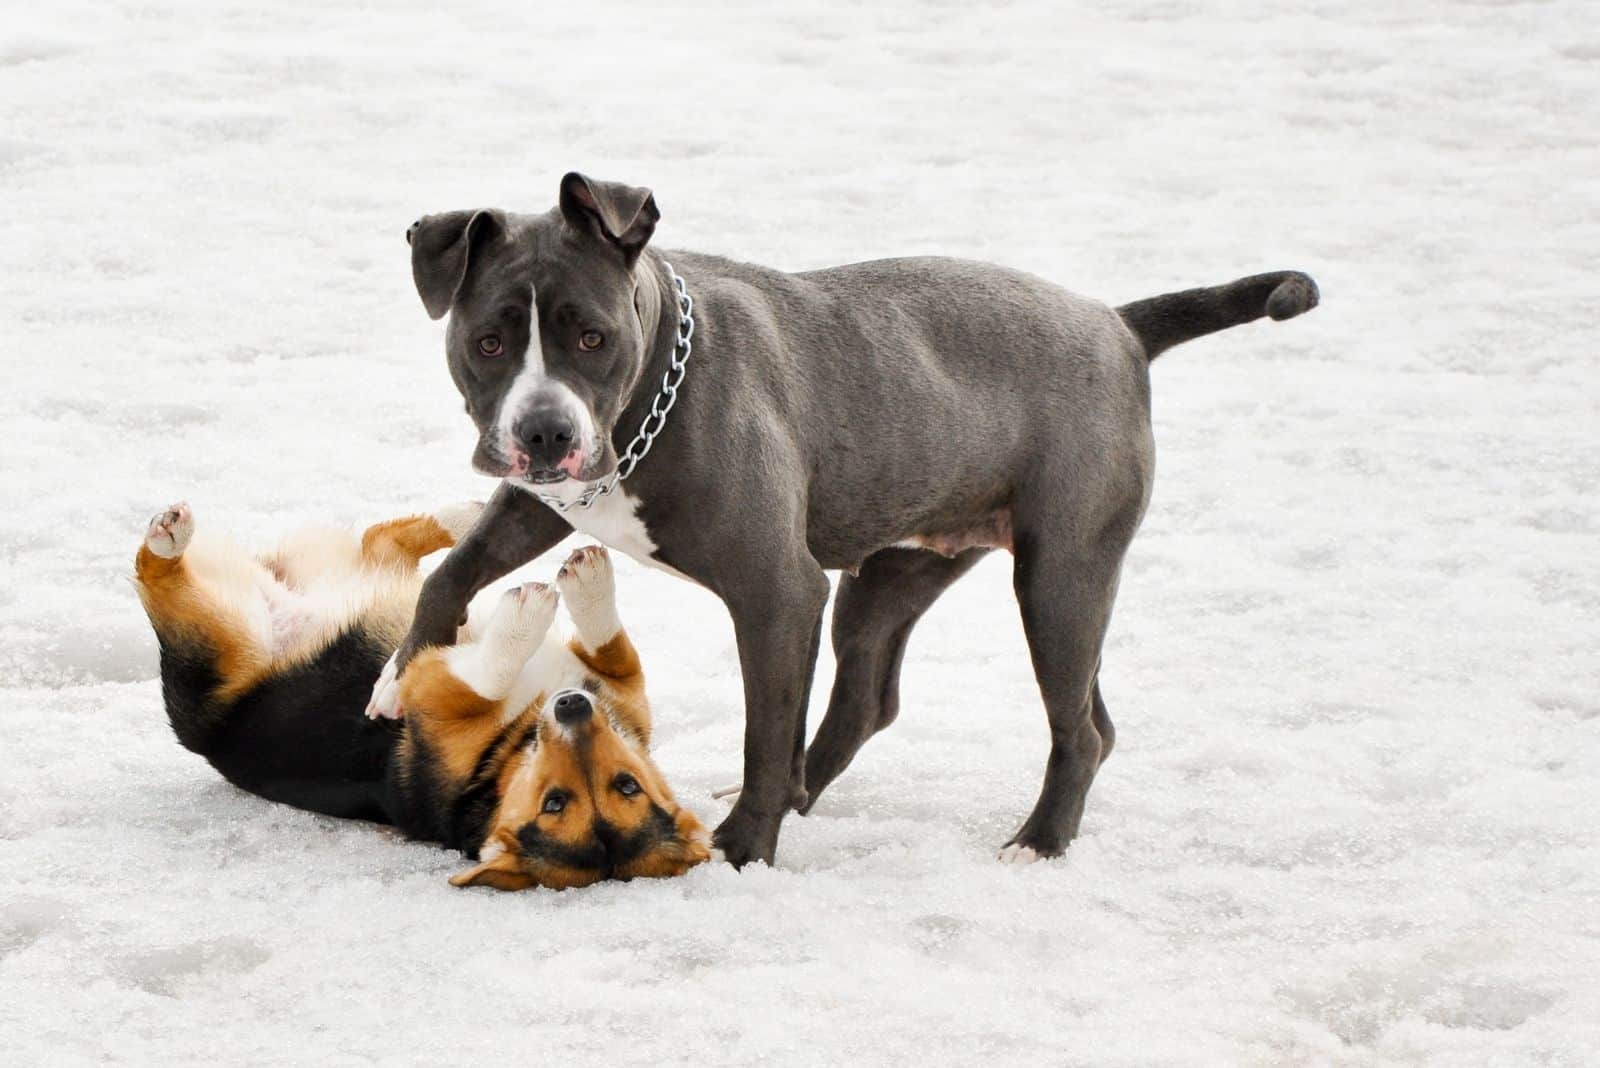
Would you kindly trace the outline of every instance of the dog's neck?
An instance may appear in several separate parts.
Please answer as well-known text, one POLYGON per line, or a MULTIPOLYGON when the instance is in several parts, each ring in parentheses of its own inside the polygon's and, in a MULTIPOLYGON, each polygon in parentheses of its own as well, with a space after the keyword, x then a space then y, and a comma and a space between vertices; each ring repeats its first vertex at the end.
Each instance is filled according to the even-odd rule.
POLYGON ((672 275, 661 256, 647 248, 639 259, 634 302, 646 342, 646 352, 626 403, 611 432, 613 446, 619 457, 633 439, 655 402, 678 343, 678 298, 672 275))

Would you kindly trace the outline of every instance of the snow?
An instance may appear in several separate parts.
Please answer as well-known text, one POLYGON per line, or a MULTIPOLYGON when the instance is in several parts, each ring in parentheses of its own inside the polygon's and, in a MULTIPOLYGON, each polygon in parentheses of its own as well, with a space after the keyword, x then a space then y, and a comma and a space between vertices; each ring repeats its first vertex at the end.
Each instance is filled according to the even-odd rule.
MULTIPOLYGON (((1584 3, 1135 3, 651 5, 91 3, 65 0, 8 10, 0 37, 0 500, 0 1062, 544 1061, 574 1063, 1585 1064, 1600 1038, 1600 855, 1594 824, 1600 763, 1600 422, 1593 281, 1600 263, 1600 26, 1584 3), (1114 302, 1276 267, 1312 271, 1324 305, 1306 319, 1239 329, 1166 355, 1153 371, 1160 472, 1152 510, 1129 558, 1102 678, 1119 740, 1092 793, 1083 836, 1063 859, 1012 868, 993 857, 1033 801, 1047 743, 1002 557, 983 563, 922 622, 907 662, 902 720, 870 744, 809 818, 787 821, 775 870, 706 866, 677 881, 510 895, 452 890, 453 855, 241 795, 173 741, 160 710, 153 643, 126 578, 145 520, 169 501, 188 498, 200 519, 263 540, 308 518, 363 522, 488 492, 467 465, 472 436, 409 278, 403 230, 421 212, 486 205, 543 210, 569 168, 654 186, 663 215, 657 241, 800 269, 873 256, 937 252, 1001 260, 1114 302)), ((620 603, 652 674, 661 766, 708 823, 727 810, 710 790, 738 776, 742 711, 732 634, 719 604, 691 585, 619 560, 620 603)))

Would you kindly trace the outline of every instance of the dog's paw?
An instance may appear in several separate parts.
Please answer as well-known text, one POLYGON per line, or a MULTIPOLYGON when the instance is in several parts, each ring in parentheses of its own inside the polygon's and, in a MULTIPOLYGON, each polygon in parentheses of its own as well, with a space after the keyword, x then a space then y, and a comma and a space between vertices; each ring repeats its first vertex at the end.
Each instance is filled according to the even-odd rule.
POLYGON ((404 713, 400 703, 400 693, 395 655, 391 655, 384 667, 375 685, 365 711, 366 716, 370 719, 401 719, 404 713))
POLYGON ((1042 855, 1031 847, 1013 842, 1003 847, 996 858, 1002 864, 1018 867, 1030 865, 1041 859, 1042 855))
POLYGON ((484 501, 466 501, 439 509, 432 513, 432 518, 442 526, 455 542, 459 543, 476 522, 484 509, 484 501))
POLYGON ((499 600, 484 631, 482 643, 509 651, 522 652, 524 660, 538 647, 551 627, 561 594, 548 584, 534 582, 508 589, 499 600))
POLYGON ((720 850, 726 862, 738 869, 757 861, 771 866, 776 849, 781 813, 775 816, 757 813, 747 808, 741 809, 737 804, 712 834, 712 848, 720 850))
POLYGON ((503 700, 509 693, 520 673, 550 632, 559 598, 558 591, 543 583, 529 583, 506 590, 499 599, 477 642, 455 647, 446 654, 446 662, 455 676, 480 695, 491 700, 503 700))
POLYGON ((620 627, 615 604, 615 585, 613 567, 609 553, 600 545, 590 545, 573 551, 557 573, 556 582, 566 602, 569 613, 587 643, 591 640, 603 641, 609 639, 620 627))
POLYGON ((145 544, 154 555, 171 560, 181 555, 188 546, 194 531, 194 519, 189 505, 184 501, 174 504, 150 520, 145 538, 145 544))
POLYGON ((601 600, 608 601, 614 599, 614 576, 610 555, 602 545, 590 545, 573 550, 557 573, 556 582, 571 609, 574 601, 589 603, 601 600))

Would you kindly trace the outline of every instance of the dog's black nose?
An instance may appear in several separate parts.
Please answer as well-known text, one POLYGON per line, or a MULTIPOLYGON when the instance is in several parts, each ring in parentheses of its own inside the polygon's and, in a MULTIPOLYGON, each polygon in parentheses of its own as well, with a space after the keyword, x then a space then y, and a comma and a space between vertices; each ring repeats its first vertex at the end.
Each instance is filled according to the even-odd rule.
POLYGON ((513 427, 517 442, 529 456, 532 468, 553 469, 574 449, 576 432, 572 418, 564 409, 555 407, 537 408, 521 416, 513 427))
POLYGON ((593 705, 587 694, 576 691, 569 691, 558 696, 554 703, 554 715, 559 723, 569 726, 582 722, 593 714, 593 705))

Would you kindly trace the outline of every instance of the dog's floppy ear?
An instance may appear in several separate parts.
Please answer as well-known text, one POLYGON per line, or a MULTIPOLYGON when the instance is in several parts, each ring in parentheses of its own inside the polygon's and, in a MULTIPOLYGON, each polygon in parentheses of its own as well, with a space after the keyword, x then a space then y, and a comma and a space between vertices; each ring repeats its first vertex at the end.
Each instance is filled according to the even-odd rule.
POLYGON ((660 216, 650 189, 613 182, 597 181, 571 171, 562 179, 559 202, 563 215, 570 224, 582 232, 592 232, 620 250, 630 268, 649 240, 660 216))
POLYGON ((503 851, 473 867, 452 875, 449 880, 450 884, 457 887, 489 886, 499 890, 508 891, 524 890, 537 884, 535 878, 522 867, 519 854, 514 851, 503 851))
POLYGON ((430 317, 435 320, 442 318, 452 307, 464 281, 472 251, 488 238, 505 230, 497 212, 478 210, 474 211, 455 211, 425 216, 413 223, 405 234, 411 249, 412 269, 416 287, 430 317))

